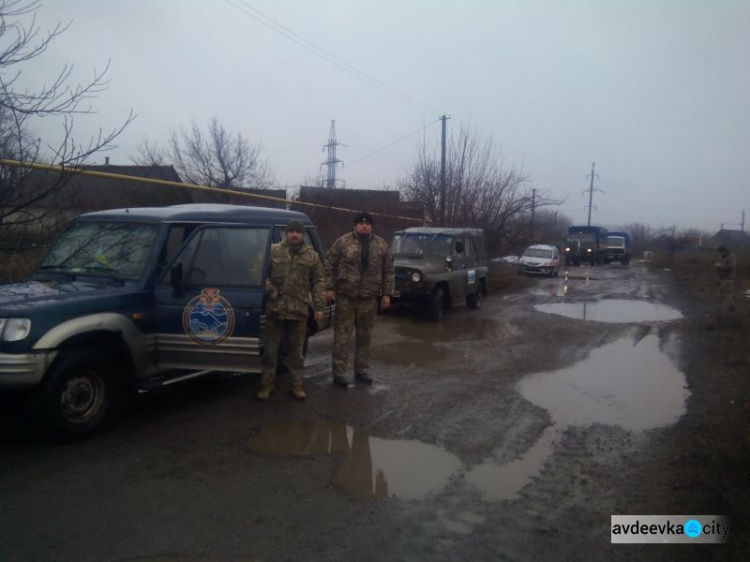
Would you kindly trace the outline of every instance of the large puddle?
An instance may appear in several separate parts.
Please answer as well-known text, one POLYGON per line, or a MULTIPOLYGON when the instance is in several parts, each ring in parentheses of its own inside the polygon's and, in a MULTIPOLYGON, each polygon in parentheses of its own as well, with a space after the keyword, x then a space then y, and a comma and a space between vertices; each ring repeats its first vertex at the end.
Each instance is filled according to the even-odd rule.
POLYGON ((535 374, 524 378, 518 385, 518 390, 527 400, 549 411, 553 423, 521 458, 502 465, 489 461, 471 470, 466 479, 494 500, 512 499, 531 477, 539 473, 553 452, 555 440, 567 426, 597 423, 620 426, 626 429, 639 431, 674 424, 684 412, 687 395, 684 377, 660 349, 658 337, 653 334, 640 339, 622 339, 592 351, 586 360, 568 368, 548 373, 535 374))
POLYGON ((267 426, 247 443, 251 451, 264 454, 290 456, 304 456, 322 454, 338 454, 344 458, 337 469, 333 481, 335 485, 348 494, 360 497, 389 497, 394 496, 406 499, 415 499, 442 489, 448 484, 450 476, 459 471, 462 465, 458 458, 439 447, 412 440, 386 440, 374 437, 340 423, 325 421, 296 421, 267 426))
POLYGON ((341 459, 333 478, 334 484, 343 491, 357 497, 397 497, 405 499, 417 499, 444 489, 453 478, 465 473, 466 481, 494 500, 512 499, 542 470, 554 452, 555 442, 568 426, 598 423, 619 426, 634 432, 674 424, 684 412, 687 395, 684 378, 661 349, 657 335, 647 335, 642 338, 632 337, 619 340, 592 351, 587 359, 573 366, 553 372, 536 374, 523 378, 516 387, 523 397, 548 411, 553 422, 522 457, 502 464, 492 459, 468 470, 456 456, 439 447, 412 440, 389 440, 378 438, 340 423, 325 421, 296 421, 266 426, 248 441, 249 450, 259 454, 288 456, 335 455, 341 459))
POLYGON ((557 303, 536 305, 535 309, 542 312, 560 315, 571 318, 593 321, 612 323, 624 323, 668 321, 682 318, 681 312, 665 305, 633 300, 626 300, 608 299, 605 300, 557 303))

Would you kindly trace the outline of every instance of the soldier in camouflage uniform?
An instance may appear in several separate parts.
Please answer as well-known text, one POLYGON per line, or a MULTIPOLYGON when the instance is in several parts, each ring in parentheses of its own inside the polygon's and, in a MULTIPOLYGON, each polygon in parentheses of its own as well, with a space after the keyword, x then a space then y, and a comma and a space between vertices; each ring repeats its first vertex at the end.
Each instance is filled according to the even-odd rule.
POLYGON ((394 289, 395 275, 393 260, 386 241, 372 233, 373 217, 370 213, 362 212, 355 216, 354 231, 338 238, 328 251, 325 268, 326 301, 336 300, 334 323, 334 339, 332 363, 333 384, 346 389, 350 384, 345 375, 352 335, 355 331, 355 343, 354 366, 355 380, 368 384, 373 384, 369 371, 371 334, 377 312, 377 298, 381 298, 381 309, 387 309, 390 304, 390 297, 394 289))
POLYGON ((721 258, 714 264, 719 276, 721 308, 722 312, 734 312, 735 308, 734 297, 733 298, 736 263, 734 256, 730 252, 728 248, 724 246, 718 246, 718 251, 721 258))
POLYGON ((278 352, 285 330, 289 336, 290 353, 288 367, 293 379, 291 390, 292 395, 299 400, 304 400, 306 395, 302 387, 302 372, 304 367, 303 350, 307 326, 309 300, 312 293, 315 310, 315 319, 319 322, 322 318, 325 305, 323 268, 320 258, 315 250, 304 242, 304 224, 298 220, 291 220, 286 227, 286 239, 271 246, 265 287, 270 299, 270 311, 267 321, 268 340, 264 350, 262 365, 262 379, 261 388, 257 395, 259 400, 267 400, 272 392, 276 371, 278 352))

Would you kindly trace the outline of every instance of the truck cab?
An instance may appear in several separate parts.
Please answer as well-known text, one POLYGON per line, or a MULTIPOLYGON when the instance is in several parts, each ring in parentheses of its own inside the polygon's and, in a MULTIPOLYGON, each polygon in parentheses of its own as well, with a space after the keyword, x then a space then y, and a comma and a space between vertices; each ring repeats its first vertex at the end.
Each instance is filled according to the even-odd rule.
POLYGON ((632 239, 628 232, 622 232, 610 231, 607 238, 607 247, 605 260, 607 264, 617 261, 626 266, 629 265, 632 251, 632 239))
POLYGON ((599 226, 570 226, 565 240, 563 246, 566 266, 573 265, 577 266, 584 262, 593 266, 603 264, 606 258, 607 240, 608 233, 607 229, 599 226))
POLYGON ((267 299, 264 289, 266 266, 270 244, 282 240, 285 224, 294 218, 306 224, 306 239, 324 259, 324 249, 311 220, 303 213, 256 207, 209 204, 197 204, 158 208, 117 209, 86 214, 75 219, 46 254, 28 282, 0 287, 0 393, 26 393, 33 421, 47 433, 64 438, 89 433, 102 423, 125 391, 145 391, 216 371, 260 373, 267 299))

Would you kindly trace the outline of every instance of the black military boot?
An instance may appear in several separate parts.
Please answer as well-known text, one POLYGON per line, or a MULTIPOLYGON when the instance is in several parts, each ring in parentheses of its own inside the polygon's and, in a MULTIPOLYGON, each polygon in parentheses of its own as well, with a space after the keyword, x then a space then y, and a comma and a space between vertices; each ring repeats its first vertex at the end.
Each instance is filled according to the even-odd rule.
POLYGON ((349 386, 349 381, 343 376, 334 376, 333 379, 333 384, 336 386, 343 388, 348 388, 349 386))
POLYGON ((355 373, 355 380, 362 383, 371 385, 373 383, 373 379, 372 378, 368 373, 363 372, 361 373, 355 373))

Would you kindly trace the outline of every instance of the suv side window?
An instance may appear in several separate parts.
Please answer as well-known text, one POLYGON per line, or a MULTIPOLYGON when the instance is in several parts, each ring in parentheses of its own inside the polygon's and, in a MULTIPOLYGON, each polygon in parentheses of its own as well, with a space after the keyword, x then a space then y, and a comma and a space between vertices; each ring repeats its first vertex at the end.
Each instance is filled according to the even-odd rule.
POLYGON ((182 264, 184 273, 184 281, 186 285, 250 286, 260 286, 263 280, 263 271, 270 233, 268 228, 208 227, 199 231, 189 242, 176 260, 182 264))

